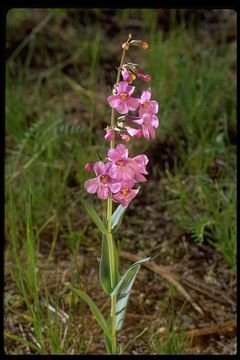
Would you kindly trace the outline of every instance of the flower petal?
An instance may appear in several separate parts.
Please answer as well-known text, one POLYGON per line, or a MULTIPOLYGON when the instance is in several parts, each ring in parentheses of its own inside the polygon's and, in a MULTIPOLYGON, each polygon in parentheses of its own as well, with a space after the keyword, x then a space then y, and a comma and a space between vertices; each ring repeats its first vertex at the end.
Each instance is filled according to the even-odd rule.
POLYGON ((134 111, 139 107, 139 99, 131 97, 129 97, 127 101, 127 104, 129 108, 129 110, 134 111))
POLYGON ((150 100, 151 106, 151 110, 153 114, 157 114, 159 107, 158 102, 154 100, 152 100, 151 102, 150 100))
POLYGON ((156 128, 159 126, 159 120, 157 116, 156 115, 152 115, 152 117, 151 122, 153 127, 156 128))
POLYGON ((144 154, 140 154, 142 155, 138 155, 133 158, 133 159, 139 163, 139 164, 143 165, 147 165, 147 164, 149 161, 148 157, 144 154))
POLYGON ((121 182, 110 182, 109 185, 109 187, 112 193, 116 193, 120 191, 121 187, 121 182))
POLYGON ((95 193, 97 190, 99 186, 98 179, 96 178, 92 179, 90 179, 85 181, 84 186, 85 190, 90 193, 95 193))
POLYGON ((127 114, 129 110, 128 106, 126 101, 123 101, 119 100, 117 107, 116 105, 116 110, 121 114, 127 114))
POLYGON ((112 108, 116 108, 118 106, 119 102, 119 96, 117 95, 111 95, 113 96, 108 96, 107 99, 109 104, 112 108))
POLYGON ((128 85, 126 89, 126 91, 130 97, 132 95, 135 89, 135 86, 128 85))
POLYGON ((106 171, 104 162, 100 161, 98 162, 97 162, 93 165, 93 169, 96 175, 99 176, 104 175, 106 171))
POLYGON ((121 159, 127 159, 128 157, 128 148, 123 144, 119 144, 116 146, 116 150, 117 150, 119 154, 121 159))
POLYGON ((153 124, 149 124, 148 128, 150 136, 152 139, 155 139, 156 136, 155 131, 152 125, 153 124))
POLYGON ((146 182, 147 180, 145 176, 139 173, 136 173, 135 178, 134 178, 136 182, 146 182))
POLYGON ((118 95, 122 93, 122 92, 126 92, 126 88, 128 87, 128 83, 126 81, 123 81, 119 82, 119 83, 117 87, 118 95))
POLYGON ((151 97, 151 88, 148 88, 148 89, 142 92, 141 99, 141 103, 143 103, 145 101, 149 101, 151 97))
POLYGON ((110 169, 108 173, 108 174, 112 179, 121 180, 122 178, 122 167, 118 166, 114 164, 113 164, 110 169))
POLYGON ((142 130, 143 136, 147 139, 151 138, 150 137, 148 129, 148 127, 143 124, 142 126, 142 130))
POLYGON ((104 200, 108 198, 110 194, 110 191, 108 185, 104 185, 100 184, 97 191, 97 195, 100 199, 104 200))

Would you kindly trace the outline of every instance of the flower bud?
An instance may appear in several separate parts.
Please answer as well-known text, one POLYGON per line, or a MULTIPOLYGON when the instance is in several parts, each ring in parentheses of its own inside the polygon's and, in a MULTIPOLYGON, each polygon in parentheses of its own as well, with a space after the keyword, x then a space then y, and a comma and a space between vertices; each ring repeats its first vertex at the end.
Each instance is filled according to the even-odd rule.
POLYGON ((135 137, 140 138, 142 137, 142 130, 139 130, 135 135, 135 137))
POLYGON ((107 127, 106 129, 106 133, 104 137, 105 139, 105 140, 109 141, 113 141, 115 138, 115 134, 113 130, 111 128, 107 127))
POLYGON ((84 167, 85 171, 89 172, 93 171, 93 164, 89 163, 86 163, 84 167))
POLYGON ((129 142, 131 139, 131 137, 130 136, 126 134, 121 133, 119 134, 123 141, 124 140, 125 142, 129 142))
POLYGON ((131 45, 136 46, 141 48, 146 49, 150 46, 149 45, 147 42, 140 40, 132 40, 130 43, 131 45))
POLYGON ((141 71, 137 70, 136 72, 136 76, 141 80, 145 82, 147 82, 151 81, 151 75, 142 73, 141 71))
POLYGON ((126 42, 122 44, 122 49, 126 51, 127 50, 129 49, 129 43, 126 42))
POLYGON ((140 47, 144 49, 148 49, 149 45, 147 42, 143 41, 140 43, 140 47))

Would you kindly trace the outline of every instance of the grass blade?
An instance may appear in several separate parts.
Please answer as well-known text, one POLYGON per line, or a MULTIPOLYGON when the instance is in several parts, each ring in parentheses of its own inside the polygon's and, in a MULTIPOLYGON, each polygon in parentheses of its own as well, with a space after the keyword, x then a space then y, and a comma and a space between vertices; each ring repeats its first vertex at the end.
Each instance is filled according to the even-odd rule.
POLYGON ((89 305, 91 311, 100 327, 101 327, 107 337, 111 338, 111 332, 109 328, 105 319, 100 310, 93 300, 84 292, 69 285, 69 288, 78 296, 89 305))

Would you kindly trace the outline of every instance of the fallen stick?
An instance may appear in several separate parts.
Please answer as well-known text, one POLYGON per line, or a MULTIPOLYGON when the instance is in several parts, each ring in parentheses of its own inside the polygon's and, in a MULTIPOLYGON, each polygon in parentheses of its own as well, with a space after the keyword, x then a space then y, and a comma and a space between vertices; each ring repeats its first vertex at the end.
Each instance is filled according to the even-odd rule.
POLYGON ((207 335, 218 333, 232 332, 236 327, 237 323, 235 319, 232 319, 220 324, 203 328, 199 328, 186 331, 185 334, 186 336, 192 338, 207 335))
MULTIPOLYGON (((164 266, 160 265, 157 265, 153 263, 143 263, 142 265, 154 272, 159 274, 174 286, 190 303, 195 310, 202 315, 203 315, 203 310, 198 306, 200 305, 196 304, 184 288, 177 280, 175 276, 164 266)), ((124 251, 120 251, 120 256, 126 259, 133 261, 139 261, 140 257, 137 256, 126 252, 124 251)))

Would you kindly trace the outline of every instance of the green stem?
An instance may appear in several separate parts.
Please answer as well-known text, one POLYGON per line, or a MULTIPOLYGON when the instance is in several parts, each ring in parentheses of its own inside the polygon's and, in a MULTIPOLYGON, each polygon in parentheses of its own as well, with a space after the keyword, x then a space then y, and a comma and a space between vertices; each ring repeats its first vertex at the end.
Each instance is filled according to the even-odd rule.
MULTIPOLYGON (((114 242, 112 232, 112 198, 110 197, 107 201, 107 223, 108 233, 107 237, 109 252, 110 277, 111 281, 111 286, 113 290, 117 284, 117 277, 115 259, 114 246, 114 242)), ((117 303, 116 295, 111 295, 111 327, 112 337, 111 342, 112 340, 112 353, 117 354, 116 328, 116 301, 117 303)), ((118 69, 116 82, 113 89, 115 89, 119 83, 120 79, 120 74, 122 66, 124 62, 125 57, 126 49, 123 49, 121 60, 118 69)), ((114 129, 115 125, 115 109, 112 109, 111 116, 111 128, 114 129)), ((114 139, 110 143, 110 149, 114 148, 114 139)), ((131 39, 131 33, 128 37, 127 44, 131 39)))

